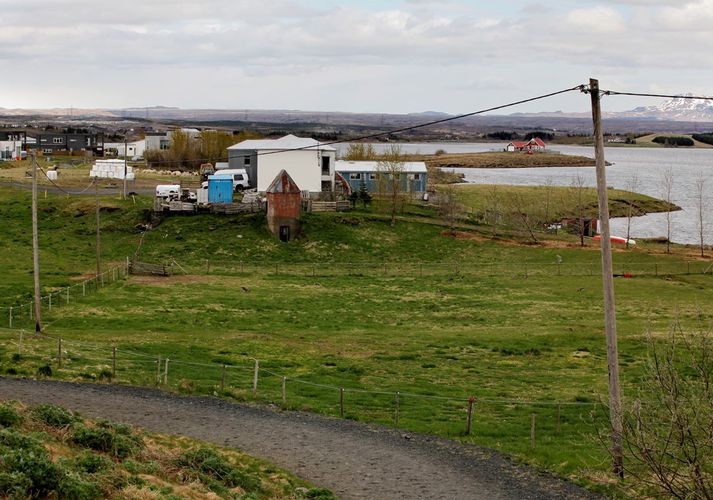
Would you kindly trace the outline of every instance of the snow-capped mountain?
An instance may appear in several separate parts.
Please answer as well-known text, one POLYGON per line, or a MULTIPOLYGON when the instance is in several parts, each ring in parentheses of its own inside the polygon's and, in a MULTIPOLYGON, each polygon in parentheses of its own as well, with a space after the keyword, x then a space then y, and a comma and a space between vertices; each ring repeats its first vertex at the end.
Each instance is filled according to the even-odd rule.
POLYGON ((713 100, 704 100, 685 98, 693 95, 691 94, 682 94, 682 96, 668 100, 656 106, 639 107, 629 112, 621 113, 631 117, 653 118, 680 121, 713 121, 713 100))

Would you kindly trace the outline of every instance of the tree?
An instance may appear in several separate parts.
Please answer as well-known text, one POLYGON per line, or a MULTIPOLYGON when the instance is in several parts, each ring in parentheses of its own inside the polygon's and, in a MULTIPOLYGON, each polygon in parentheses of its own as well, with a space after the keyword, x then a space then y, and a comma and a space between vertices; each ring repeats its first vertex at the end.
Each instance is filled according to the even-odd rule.
POLYGON ((377 165, 377 172, 380 188, 389 204, 391 217, 391 226, 395 225, 396 214, 398 205, 401 201, 404 183, 402 178, 404 170, 404 163, 403 154, 400 147, 396 145, 392 145, 387 151, 382 154, 377 165))
POLYGON ((709 499, 713 498, 713 419, 713 340, 710 331, 684 332, 679 325, 674 325, 664 345, 649 335, 648 342, 649 353, 638 396, 623 412, 624 446, 628 453, 626 472, 640 483, 658 490, 661 496, 683 499, 709 499))
POLYGON ((441 215, 448 224, 451 234, 455 234, 455 225, 458 213, 458 198, 456 189, 452 184, 438 187, 438 198, 437 196, 439 214, 441 215))
POLYGON ((629 192, 627 202, 627 210, 626 215, 627 219, 626 240, 626 248, 628 249, 630 245, 629 243, 631 232, 631 225, 634 214, 634 206, 633 199, 636 193, 636 189, 638 188, 638 178, 635 172, 627 182, 627 191, 629 192))
MULTIPOLYGON (((672 199, 672 194, 674 183, 674 179, 673 170, 670 168, 662 173, 661 178, 662 197, 666 201, 668 205, 671 205, 672 199)), ((666 223, 667 231, 666 233, 667 253, 670 253, 672 222, 672 213, 670 210, 666 212, 666 223)))
POLYGON ((492 231, 492 237, 496 236, 498 227, 502 217, 501 198, 498 187, 498 186, 494 184, 489 187, 486 197, 487 205, 486 214, 490 215, 485 219, 490 223, 492 231))
POLYGON ((359 189, 357 193, 357 199, 362 202, 364 209, 371 203, 372 197, 368 191, 365 183, 362 178, 359 189))
POLYGON ((345 152, 342 156, 342 159, 349 161, 364 161, 375 160, 378 156, 372 144, 362 143, 349 143, 345 152))
POLYGON ((706 197, 706 184, 707 180, 701 171, 696 180, 696 185, 695 194, 697 213, 697 222, 699 237, 700 255, 704 258, 704 245, 706 230, 706 220, 705 218, 708 205, 708 200, 706 197))

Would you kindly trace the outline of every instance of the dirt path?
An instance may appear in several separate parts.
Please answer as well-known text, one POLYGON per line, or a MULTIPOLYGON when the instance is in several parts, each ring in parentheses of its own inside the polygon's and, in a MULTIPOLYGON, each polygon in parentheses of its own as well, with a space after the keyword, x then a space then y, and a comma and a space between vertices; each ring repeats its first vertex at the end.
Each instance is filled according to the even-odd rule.
POLYGON ((13 399, 29 403, 55 403, 80 412, 87 417, 102 417, 139 426, 150 431, 188 436, 225 446, 232 446, 273 462, 320 486, 329 488, 342 498, 415 499, 496 499, 597 498, 591 494, 566 481, 511 462, 496 452, 439 438, 311 414, 277 411, 270 408, 231 403, 208 397, 181 397, 151 389, 117 386, 0 378, 0 399, 13 399))

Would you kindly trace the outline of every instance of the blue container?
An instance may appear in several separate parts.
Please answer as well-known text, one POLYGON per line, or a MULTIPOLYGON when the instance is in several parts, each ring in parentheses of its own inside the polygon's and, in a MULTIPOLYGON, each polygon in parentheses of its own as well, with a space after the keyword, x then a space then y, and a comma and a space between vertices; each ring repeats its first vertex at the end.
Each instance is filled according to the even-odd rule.
POLYGON ((231 176, 223 175, 212 175, 208 177, 208 203, 219 204, 233 203, 233 180, 231 176))

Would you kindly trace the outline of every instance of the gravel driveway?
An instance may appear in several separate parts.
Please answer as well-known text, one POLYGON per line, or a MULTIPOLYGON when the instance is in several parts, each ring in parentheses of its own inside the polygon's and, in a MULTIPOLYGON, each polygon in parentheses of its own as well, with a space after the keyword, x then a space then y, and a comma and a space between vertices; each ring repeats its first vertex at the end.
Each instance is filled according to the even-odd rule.
POLYGON ((208 397, 183 397, 145 388, 5 378, 0 378, 0 399, 13 399, 29 403, 55 403, 77 411, 90 418, 101 417, 138 426, 153 432, 188 436, 223 446, 234 447, 270 461, 317 485, 329 488, 343 499, 501 499, 598 498, 592 494, 564 480, 512 462, 497 452, 430 436, 306 413, 274 410, 267 407, 231 403, 208 397))

